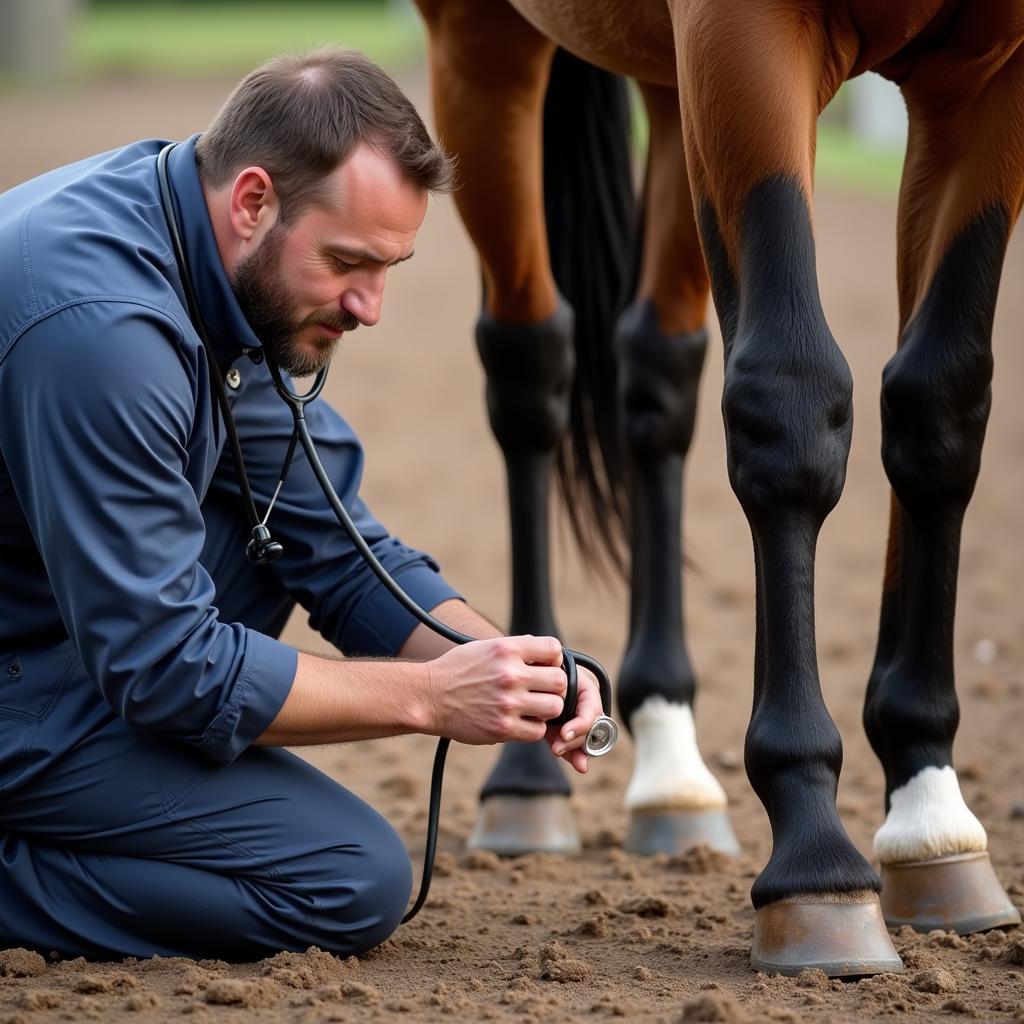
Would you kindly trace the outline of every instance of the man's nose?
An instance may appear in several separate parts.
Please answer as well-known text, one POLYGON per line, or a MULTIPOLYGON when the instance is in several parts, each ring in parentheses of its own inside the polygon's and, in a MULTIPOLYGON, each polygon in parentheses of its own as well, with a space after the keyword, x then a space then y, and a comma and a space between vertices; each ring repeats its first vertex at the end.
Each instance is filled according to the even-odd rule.
POLYGON ((371 281, 357 287, 346 289, 341 298, 341 303, 344 309, 356 317, 363 326, 374 326, 380 319, 383 294, 383 281, 371 281))

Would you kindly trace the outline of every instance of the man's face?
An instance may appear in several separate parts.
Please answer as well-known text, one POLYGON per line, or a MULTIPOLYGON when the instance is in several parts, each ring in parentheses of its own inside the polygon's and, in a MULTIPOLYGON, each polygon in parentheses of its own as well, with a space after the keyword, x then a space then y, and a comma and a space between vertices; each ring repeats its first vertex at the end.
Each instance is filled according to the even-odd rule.
POLYGON ((238 264, 232 285, 244 315, 272 360, 297 377, 315 373, 329 362, 343 334, 362 324, 369 327, 379 320, 387 268, 412 256, 414 239, 426 212, 427 193, 404 178, 389 158, 363 143, 327 179, 327 204, 308 204, 290 224, 274 223, 257 247, 238 264))

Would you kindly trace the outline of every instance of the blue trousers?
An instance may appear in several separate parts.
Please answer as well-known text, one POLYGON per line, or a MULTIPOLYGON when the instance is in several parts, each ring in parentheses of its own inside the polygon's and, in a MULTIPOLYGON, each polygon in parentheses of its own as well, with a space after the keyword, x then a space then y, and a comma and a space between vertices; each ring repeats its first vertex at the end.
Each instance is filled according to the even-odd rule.
MULTIPOLYGON (((19 946, 97 959, 175 955, 243 960, 314 945, 346 956, 379 945, 395 928, 409 902, 412 867, 401 839, 378 813, 332 780, 285 750, 252 746, 227 767, 217 765, 185 743, 131 729, 117 716, 105 716, 97 730, 25 784, 0 796, 0 948, 19 946)), ((203 561, 216 583, 221 617, 278 636, 295 602, 264 572, 249 565, 242 552, 248 531, 238 509, 206 504, 207 538, 203 561)))

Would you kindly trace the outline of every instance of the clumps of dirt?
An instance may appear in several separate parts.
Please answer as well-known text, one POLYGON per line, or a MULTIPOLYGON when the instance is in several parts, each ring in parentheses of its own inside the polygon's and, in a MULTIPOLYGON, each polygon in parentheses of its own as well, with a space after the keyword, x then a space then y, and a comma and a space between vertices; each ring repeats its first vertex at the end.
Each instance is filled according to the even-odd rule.
POLYGON ((516 859, 515 870, 528 879, 560 882, 575 877, 575 869, 571 861, 562 855, 550 853, 532 853, 516 859))
POLYGON ((591 966, 584 961, 572 957, 569 950, 557 942, 551 942, 542 947, 540 954, 541 967, 540 976, 543 980, 553 981, 561 983, 584 981, 591 973, 591 966))
POLYGON ((955 992, 957 988, 957 981, 951 972, 940 968, 933 968, 918 972, 911 980, 912 987, 918 991, 936 994, 946 994, 955 992))
POLYGON ((1018 966, 1024 965, 1024 936, 1018 936, 1009 942, 1003 954, 1003 958, 1007 963, 1018 966))
POLYGON ((353 1001, 370 1005, 378 1003, 382 995, 380 991, 372 985, 352 980, 341 983, 339 987, 342 994, 345 998, 353 1001))
POLYGON ((269 978, 248 979, 226 978, 217 978, 208 985, 205 992, 205 999, 208 1004, 227 1006, 238 1006, 252 1009, 273 1006, 279 1001, 283 994, 281 986, 269 978))
POLYGON ((21 1009, 32 1011, 51 1009, 57 1009, 63 1005, 64 999, 62 992, 48 989, 36 989, 21 992, 18 997, 16 1005, 21 1009))
POLYGON ((831 986, 831 980, 823 969, 813 968, 801 971, 796 980, 797 986, 804 989, 822 990, 823 989, 828 990, 831 986))
POLYGON ((434 874, 439 877, 451 877, 457 869, 457 863, 454 855, 448 851, 441 851, 436 854, 434 865, 434 874))
POLYGON ((110 974, 85 974, 76 979, 73 991, 83 994, 99 994, 122 993, 134 989, 137 985, 136 980, 124 971, 110 974))
POLYGON ((178 982, 173 991, 175 995, 184 995, 191 996, 205 989, 217 976, 192 964, 187 964, 181 972, 178 982))
POLYGON ((680 1024, 801 1024, 801 1018, 791 1010, 775 1007, 760 1007, 754 1012, 749 1012, 737 1003, 730 995, 715 991, 705 991, 683 1004, 680 1020, 680 1024))
POLYGON ((660 897, 649 895, 637 898, 628 899, 620 903, 618 908, 621 912, 638 916, 644 918, 665 918, 672 912, 672 905, 666 900, 660 897))
POLYGON ((707 874, 728 872, 732 869, 734 862, 732 857, 720 851, 715 850, 704 844, 697 844, 681 854, 671 856, 666 863, 668 868, 690 874, 707 874))
POLYGON ((501 869, 501 861, 497 854, 487 850, 473 849, 466 853, 462 860, 463 866, 470 870, 477 871, 497 871, 501 869))
POLYGON ((46 971, 47 965, 45 959, 38 953, 21 948, 13 948, 0 951, 0 976, 9 977, 33 977, 41 975, 46 971))
POLYGON ((956 998, 947 1001, 942 1004, 941 1008, 944 1012, 972 1018, 979 1016, 974 1009, 962 999, 956 998))
POLYGON ((125 1002, 125 1009, 134 1012, 144 1012, 159 1008, 162 1004, 160 997, 153 993, 147 992, 131 994, 125 1002))
POLYGON ((606 938, 611 934, 610 915, 600 911, 584 919, 575 930, 577 934, 593 938, 606 938))
POLYGON ((683 1004, 680 1019, 681 1024, 750 1024, 752 1017, 728 995, 715 992, 706 992, 688 1000, 683 1004))
POLYGON ((346 976, 347 968, 338 958, 312 945, 304 953, 282 952, 260 962, 261 971, 263 975, 285 988, 309 990, 337 981, 346 976))

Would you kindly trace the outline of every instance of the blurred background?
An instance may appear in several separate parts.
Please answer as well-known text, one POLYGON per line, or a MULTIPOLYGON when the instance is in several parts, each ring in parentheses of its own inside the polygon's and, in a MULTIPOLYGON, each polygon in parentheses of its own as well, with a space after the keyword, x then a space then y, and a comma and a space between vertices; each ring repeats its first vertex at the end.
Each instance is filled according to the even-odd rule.
MULTIPOLYGON (((394 73, 421 62, 425 43, 411 0, 294 0, 284 3, 237 0, 0 0, 0 88, 6 92, 44 89, 59 94, 119 79, 123 83, 159 78, 189 83, 241 74, 274 53, 334 40, 363 51, 394 73)), ((906 126, 905 110, 895 87, 874 75, 866 75, 844 87, 822 119, 817 172, 823 181, 837 181, 879 191, 893 190, 899 177, 906 126)), ((120 120, 117 110, 109 110, 114 132, 120 120)))

